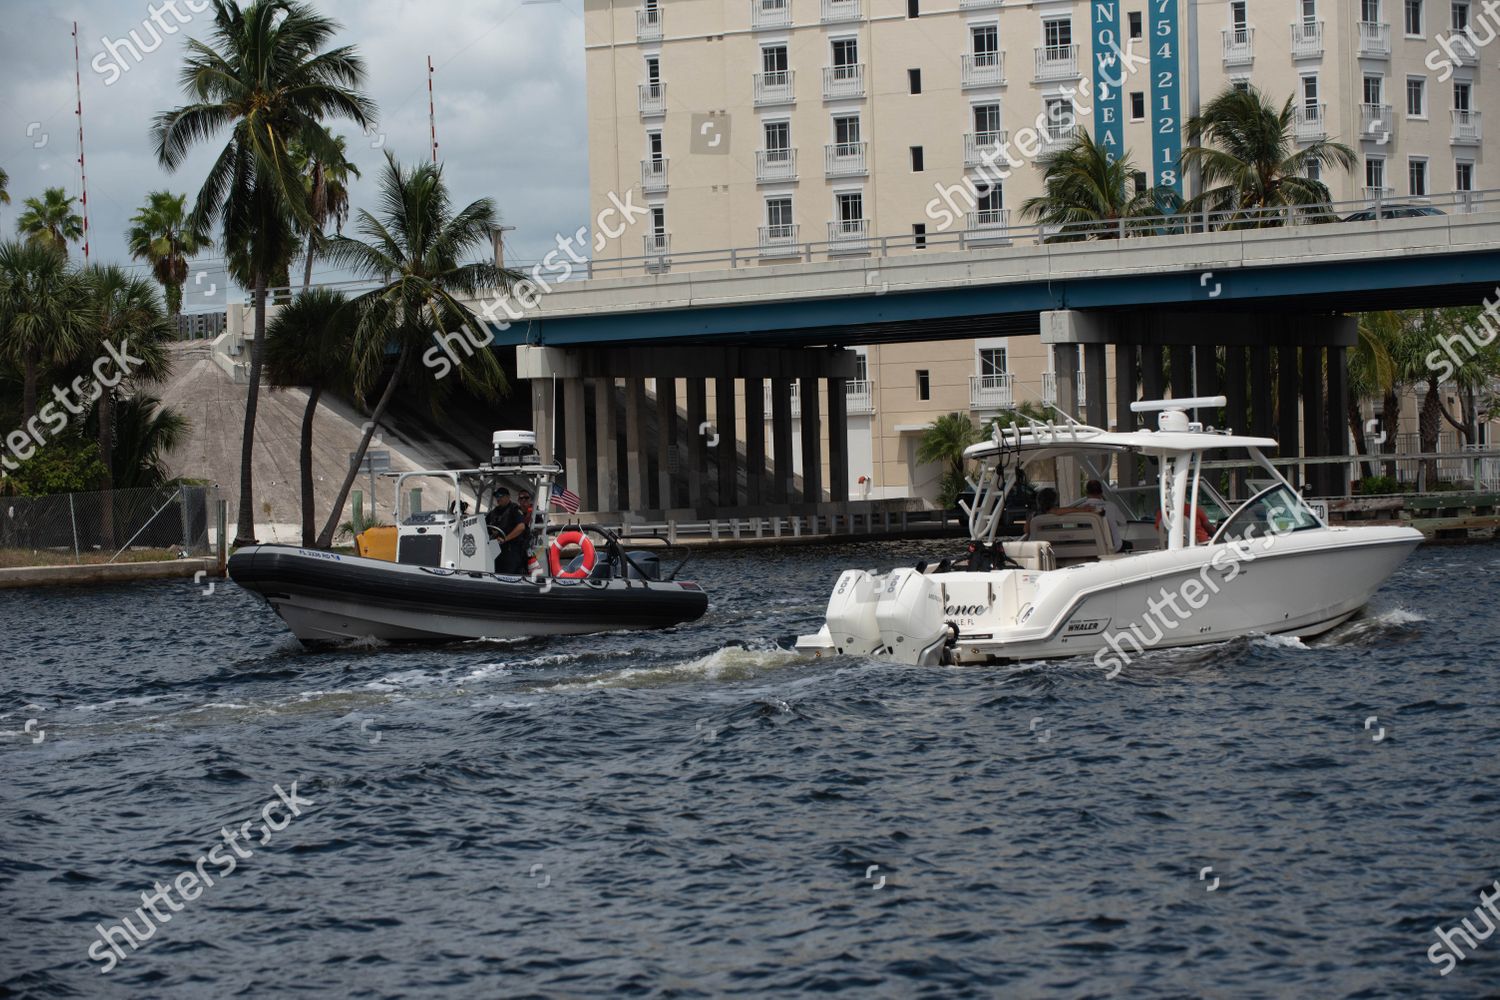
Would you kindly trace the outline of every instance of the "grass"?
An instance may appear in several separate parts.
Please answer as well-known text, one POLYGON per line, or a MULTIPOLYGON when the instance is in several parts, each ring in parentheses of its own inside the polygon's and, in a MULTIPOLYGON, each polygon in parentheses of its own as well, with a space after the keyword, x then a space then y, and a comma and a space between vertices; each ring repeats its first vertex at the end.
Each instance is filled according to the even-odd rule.
MULTIPOLYGON (((82 553, 80 558, 75 558, 73 551, 50 549, 0 549, 0 569, 105 564, 110 562, 112 553, 90 551, 82 553)), ((177 560, 177 549, 133 549, 120 554, 113 562, 126 563, 177 560)))

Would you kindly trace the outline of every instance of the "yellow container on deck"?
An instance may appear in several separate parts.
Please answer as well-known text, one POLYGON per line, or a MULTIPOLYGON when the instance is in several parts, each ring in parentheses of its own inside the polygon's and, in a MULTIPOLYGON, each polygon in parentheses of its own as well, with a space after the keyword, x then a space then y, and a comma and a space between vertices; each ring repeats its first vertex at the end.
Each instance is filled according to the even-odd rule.
POLYGON ((396 526, 373 526, 356 536, 357 552, 361 557, 394 562, 396 558, 398 533, 396 526))

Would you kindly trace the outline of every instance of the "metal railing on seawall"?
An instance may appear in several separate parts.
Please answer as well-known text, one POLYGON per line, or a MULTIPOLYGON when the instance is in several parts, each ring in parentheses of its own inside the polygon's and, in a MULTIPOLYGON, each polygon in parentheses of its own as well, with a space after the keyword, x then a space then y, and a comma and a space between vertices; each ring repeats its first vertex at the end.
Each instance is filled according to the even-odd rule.
POLYGON ((688 511, 679 516, 633 518, 607 514, 582 515, 634 540, 654 534, 667 544, 716 546, 794 544, 812 542, 914 537, 941 537, 964 533, 968 526, 955 510, 913 509, 904 501, 852 501, 846 504, 822 503, 812 511, 765 514, 729 514, 705 517, 688 511))

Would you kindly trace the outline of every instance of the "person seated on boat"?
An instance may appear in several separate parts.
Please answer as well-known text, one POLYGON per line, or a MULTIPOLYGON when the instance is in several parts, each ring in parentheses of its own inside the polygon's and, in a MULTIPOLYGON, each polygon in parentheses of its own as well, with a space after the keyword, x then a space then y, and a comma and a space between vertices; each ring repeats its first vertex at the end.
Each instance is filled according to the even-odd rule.
MULTIPOLYGON (((1212 526, 1203 508, 1199 507, 1196 512, 1195 525, 1195 539, 1197 544, 1207 544, 1212 538, 1212 526)), ((1162 532, 1162 512, 1158 510, 1155 522, 1158 533, 1162 532)), ((1191 503, 1184 502, 1183 512, 1186 517, 1191 515, 1191 503)))
POLYGON ((500 542, 500 552, 496 560, 495 573, 508 575, 522 575, 525 570, 525 537, 527 528, 526 519, 519 506, 513 503, 508 489, 502 486, 496 488, 491 509, 486 516, 486 521, 491 537, 500 542))
POLYGON ((1119 552, 1123 550, 1125 543, 1125 522, 1114 506, 1105 500, 1102 482, 1096 479, 1090 479, 1086 484, 1085 497, 1061 513, 1085 512, 1097 514, 1103 517, 1107 525, 1113 552, 1119 552))

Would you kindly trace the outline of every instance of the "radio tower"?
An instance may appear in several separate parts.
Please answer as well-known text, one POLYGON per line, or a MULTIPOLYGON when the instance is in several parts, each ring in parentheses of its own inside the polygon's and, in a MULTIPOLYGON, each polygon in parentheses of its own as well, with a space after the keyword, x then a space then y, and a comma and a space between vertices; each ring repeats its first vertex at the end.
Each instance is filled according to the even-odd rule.
POLYGON ((433 92, 433 78, 434 68, 429 54, 427 61, 429 96, 429 117, 432 157, 435 166, 438 162, 438 144, 435 129, 435 110, 433 92))
POLYGON ((87 188, 84 149, 84 138, 81 97, 81 75, 79 69, 78 28, 74 20, 72 33, 75 53, 75 73, 76 113, 78 120, 78 141, 79 145, 78 162, 80 173, 83 238, 83 252, 85 263, 89 257, 89 230, 87 188))

